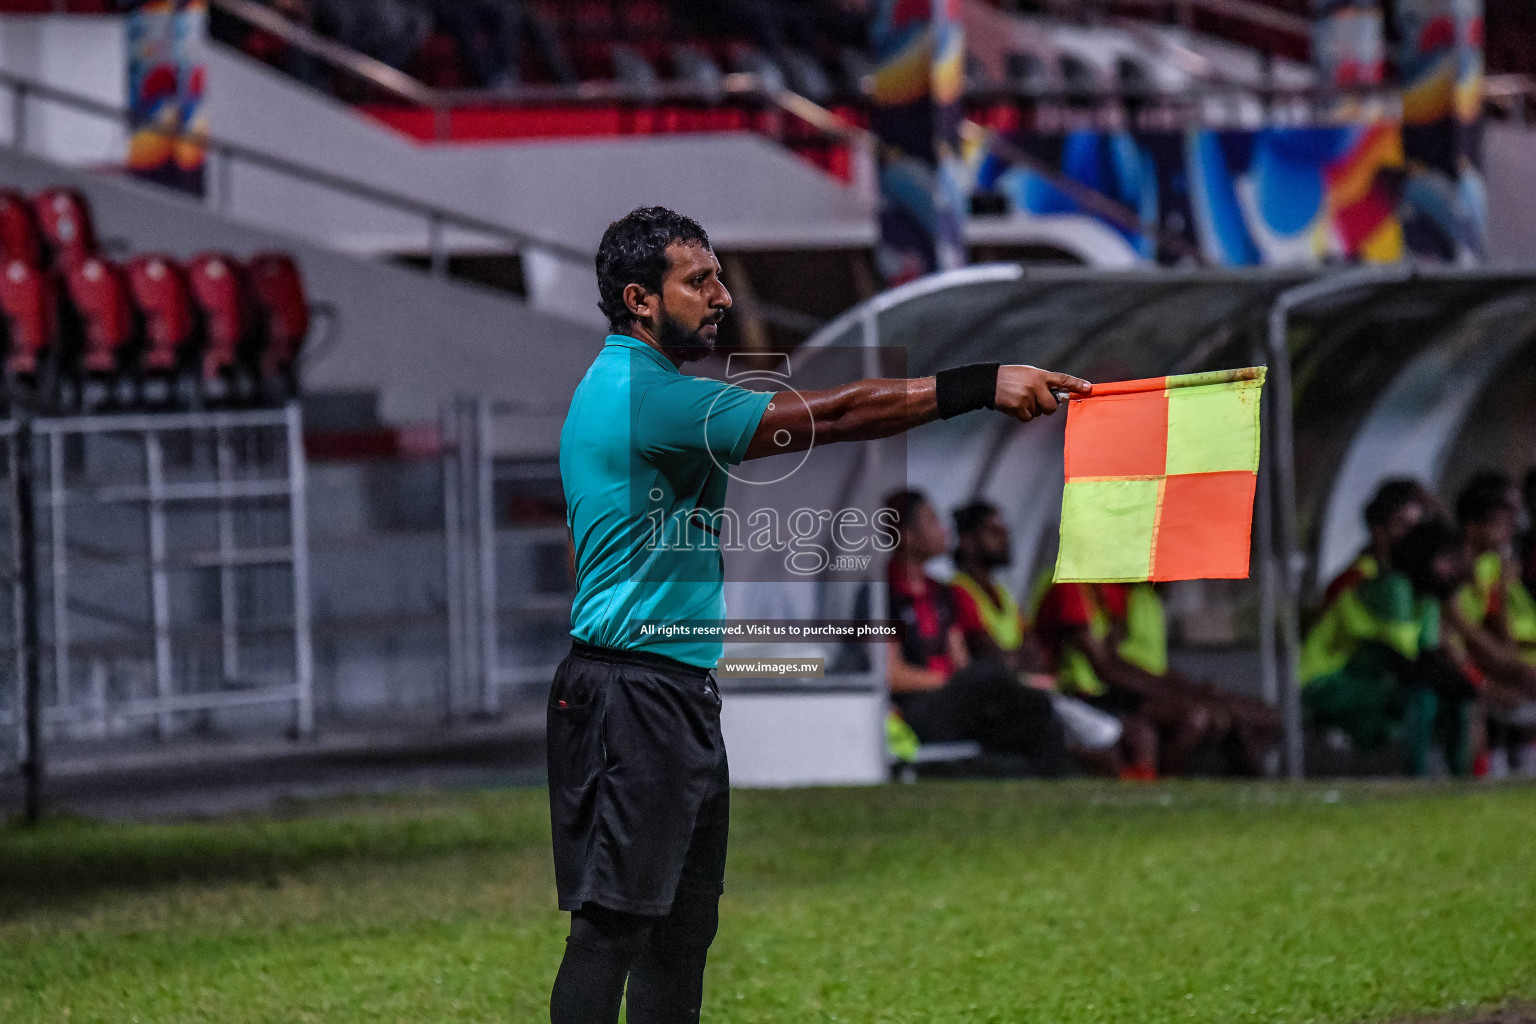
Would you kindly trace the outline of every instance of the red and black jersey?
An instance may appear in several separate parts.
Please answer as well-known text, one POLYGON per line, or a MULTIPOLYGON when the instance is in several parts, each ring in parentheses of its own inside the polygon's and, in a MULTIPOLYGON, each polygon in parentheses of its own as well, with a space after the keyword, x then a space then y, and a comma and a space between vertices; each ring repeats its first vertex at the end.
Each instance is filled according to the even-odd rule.
POLYGON ((902 654, 907 662, 917 667, 949 675, 955 670, 948 643, 950 631, 958 623, 958 611, 951 588, 924 574, 921 587, 913 588, 904 570, 904 565, 894 558, 888 568, 891 617, 901 619, 904 625, 904 634, 901 644, 902 654))

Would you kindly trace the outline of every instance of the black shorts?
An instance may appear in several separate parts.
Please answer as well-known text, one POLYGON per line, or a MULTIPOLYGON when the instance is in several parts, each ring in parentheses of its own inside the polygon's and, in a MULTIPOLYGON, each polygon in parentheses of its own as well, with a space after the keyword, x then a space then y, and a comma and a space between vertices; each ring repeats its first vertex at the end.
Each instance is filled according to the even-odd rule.
POLYGON ((628 913, 666 915, 680 888, 717 898, 723 891, 729 810, 728 766, 720 726, 720 696, 713 672, 652 653, 603 648, 576 642, 556 672, 547 712, 548 775, 556 882, 560 909, 573 912, 587 902, 628 913))
POLYGON ((1102 694, 1082 697, 1086 702, 1100 710, 1121 717, 1134 717, 1139 714, 1144 702, 1144 698, 1132 692, 1115 687, 1107 687, 1102 694))

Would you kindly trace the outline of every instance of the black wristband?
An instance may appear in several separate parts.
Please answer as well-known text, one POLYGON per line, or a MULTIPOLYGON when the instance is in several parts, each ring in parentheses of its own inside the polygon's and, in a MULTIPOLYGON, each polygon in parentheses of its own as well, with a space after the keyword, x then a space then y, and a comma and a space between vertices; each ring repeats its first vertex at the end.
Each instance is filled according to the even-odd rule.
POLYGON ((935 393, 939 417, 945 419, 982 408, 994 409, 1000 362, 968 364, 939 371, 936 375, 935 393))

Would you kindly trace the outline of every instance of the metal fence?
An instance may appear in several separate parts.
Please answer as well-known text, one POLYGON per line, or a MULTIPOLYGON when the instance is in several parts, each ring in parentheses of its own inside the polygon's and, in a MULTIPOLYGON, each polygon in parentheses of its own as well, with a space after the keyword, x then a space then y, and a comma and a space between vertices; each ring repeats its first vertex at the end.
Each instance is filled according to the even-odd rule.
POLYGON ((507 416, 485 398, 461 397, 444 414, 446 552, 451 691, 457 706, 490 717, 501 713, 506 702, 542 698, 568 643, 570 605, 574 587, 567 565, 567 543, 557 461, 545 458, 526 459, 497 457, 495 443, 497 422, 507 416))
MULTIPOLYGON (((163 741, 206 725, 211 716, 282 715, 293 736, 307 736, 314 727, 305 465, 299 409, 296 405, 277 410, 36 419, 24 433, 13 419, 0 424, 7 449, 28 436, 33 480, 43 737, 91 740, 148 732, 163 741)), ((21 724, 23 665, 15 660, 15 685, 0 690, 0 723, 21 724)), ((2 642, 11 643, 22 604, 13 600, 2 642)), ((11 543, 7 578, 19 595, 22 582, 11 543)), ((6 502, 4 529, 11 536, 19 523, 13 503, 6 502)), ((27 755, 24 731, 9 728, 19 760, 27 755)))
MULTIPOLYGON (((524 455, 506 440, 520 427, 516 414, 482 398, 460 397, 391 455, 306 454, 300 407, 266 411, 97 416, 29 422, 35 532, 39 748, 55 757, 91 756, 196 741, 422 733, 491 720, 516 730, 540 721, 557 664, 568 650, 572 580, 558 460, 548 454, 524 455)), ((857 645, 829 645, 826 651, 755 645, 737 653, 827 656, 827 678, 735 682, 726 688, 747 693, 876 691, 884 684, 878 654, 857 645)), ((0 610, 0 772, 27 761, 20 600, 0 610)), ((835 605, 804 610, 839 618, 879 616, 878 587, 847 585, 835 605)), ((15 506, 0 501, 0 532, 15 541, 15 506)), ((18 588, 14 543, 0 570, 18 588)), ((0 443, 14 445, 17 422, 2 421, 0 443)))

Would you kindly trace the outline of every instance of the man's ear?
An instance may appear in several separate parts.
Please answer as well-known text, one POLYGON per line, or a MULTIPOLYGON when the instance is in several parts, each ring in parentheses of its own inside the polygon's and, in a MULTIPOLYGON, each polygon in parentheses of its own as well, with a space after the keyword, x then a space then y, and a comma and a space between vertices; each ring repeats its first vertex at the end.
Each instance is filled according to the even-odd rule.
POLYGON ((656 296, 641 285, 636 283, 626 285, 622 294, 625 304, 634 318, 638 320, 646 320, 654 317, 656 296))

